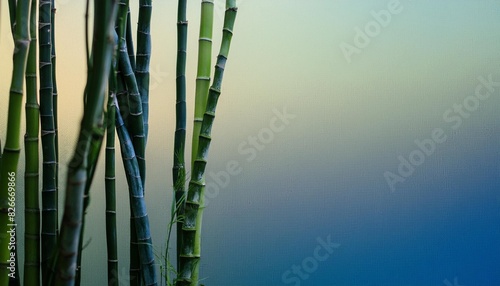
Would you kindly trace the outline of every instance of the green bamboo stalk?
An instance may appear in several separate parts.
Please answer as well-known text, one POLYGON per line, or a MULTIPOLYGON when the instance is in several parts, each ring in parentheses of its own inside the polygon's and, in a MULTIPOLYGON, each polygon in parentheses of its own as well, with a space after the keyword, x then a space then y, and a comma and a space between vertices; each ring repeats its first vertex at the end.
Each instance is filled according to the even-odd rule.
POLYGON ((184 214, 184 223, 182 231, 183 235, 183 245, 180 258, 181 262, 181 266, 176 284, 178 285, 189 285, 193 286, 198 285, 199 279, 199 264, 201 252, 201 220, 203 208, 202 199, 204 195, 204 177, 208 153, 211 141, 211 131, 213 124, 218 99, 220 95, 223 76, 232 38, 234 24, 237 12, 236 0, 226 0, 226 10, 224 20, 223 36, 221 45, 215 68, 214 80, 209 92, 206 108, 200 132, 197 156, 194 162, 193 171, 189 185, 184 214))
POLYGON ((32 0, 30 18, 30 36, 31 40, 29 50, 26 72, 26 83, 27 99, 25 108, 26 112, 25 158, 25 238, 24 286, 39 286, 41 281, 40 264, 40 219, 39 196, 39 108, 37 96, 37 64, 36 60, 37 54, 37 16, 36 12, 38 4, 36 0, 32 0))
MULTIPOLYGON (((173 174, 173 181, 175 196, 175 206, 180 206, 175 209, 176 218, 177 240, 176 245, 177 257, 179 257, 182 244, 182 222, 179 218, 183 211, 184 202, 182 200, 185 195, 185 180, 186 176, 185 165, 185 150, 186 128, 186 77, 187 39, 188 24, 187 17, 187 0, 178 0, 178 7, 177 32, 177 41, 178 48, 177 52, 176 83, 176 128, 174 138, 174 158, 172 174, 173 174)), ((177 260, 177 269, 179 269, 179 260, 177 260)), ((168 255, 166 252, 165 259, 168 259, 168 255)), ((168 265, 167 261, 164 265, 168 265)), ((168 246, 166 251, 168 253, 168 246)))
POLYGON ((150 72, 149 74, 151 51, 151 41, 150 26, 152 10, 152 0, 139 0, 139 12, 137 34, 137 45, 136 62, 135 75, 141 99, 143 113, 144 135, 144 143, 146 146, 148 133, 149 105, 149 94, 150 72))
MULTIPOLYGON (((95 171, 98 159, 102 144, 104 131, 103 124, 104 117, 101 117, 97 128, 94 129, 91 135, 91 143, 89 151, 87 166, 87 180, 85 185, 83 203, 83 209, 79 242, 77 259, 76 270, 75 286, 79 286, 81 283, 81 271, 82 251, 84 247, 84 236, 86 212, 90 202, 90 188, 92 184, 95 171)), ((87 59, 88 69, 88 76, 92 77, 93 71, 93 59, 91 54, 87 59)), ((89 1, 86 2, 86 29, 88 29, 88 17, 89 1)), ((88 91, 86 86, 84 93, 84 104, 86 104, 88 95, 88 91)), ((86 37, 86 42, 88 42, 88 37, 86 37)))
POLYGON ((76 265, 83 209, 83 199, 87 175, 87 169, 93 134, 99 129, 103 112, 106 86, 113 54, 113 46, 112 35, 118 6, 116 0, 94 1, 94 32, 92 52, 93 61, 92 69, 87 80, 87 87, 88 95, 75 152, 69 164, 65 197, 65 205, 58 246, 57 269, 55 280, 55 285, 75 285, 76 265))
POLYGON ((129 187, 129 194, 132 217, 135 222, 137 239, 138 243, 140 260, 142 268, 142 276, 146 286, 150 286, 157 285, 157 280, 155 263, 151 236, 150 234, 149 221, 144 198, 144 193, 138 162, 130 136, 126 128, 119 112, 116 112, 116 129, 120 143, 122 160, 124 165, 127 180, 129 187))
MULTIPOLYGON (((13 38, 14 41, 15 39, 15 34, 14 36, 15 31, 16 19, 15 20, 16 14, 16 1, 9 0, 9 8, 11 15, 10 14, 11 26, 11 34, 13 38)), ((14 277, 10 277, 9 282, 9 286, 19 286, 20 284, 19 275, 15 275, 14 277)), ((19 273, 19 263, 16 263, 14 268, 13 268, 15 273, 19 273)), ((16 247, 12 252, 11 254, 18 258, 18 252, 16 247)), ((17 235, 17 231, 14 235, 13 240, 18 241, 17 235)))
POLYGON ((194 119, 192 143, 191 164, 191 169, 192 169, 198 148, 200 130, 204 112, 205 112, 208 93, 210 84, 212 49, 213 19, 214 11, 214 0, 202 0, 201 6, 200 27, 199 38, 197 74, 195 92, 195 102, 194 119))
POLYGON ((51 17, 52 6, 50 0, 39 0, 39 58, 40 88, 39 92, 40 100, 40 111, 41 137, 43 161, 42 170, 42 209, 41 254, 42 281, 46 281, 49 267, 49 262, 56 247, 57 243, 57 228, 58 222, 57 203, 56 160, 55 131, 53 106, 53 82, 52 61, 51 56, 52 52, 51 17))
POLYGON ((76 273, 75 285, 78 286, 81 284, 81 271, 82 251, 84 247, 84 234, 86 218, 87 209, 90 204, 90 188, 91 188, 95 173, 103 140, 104 131, 103 122, 104 118, 101 118, 97 128, 94 129, 91 135, 91 141, 88 158, 87 173, 87 180, 85 185, 84 194, 83 206, 82 221, 78 251, 76 273))
MULTIPOLYGON (((199 45, 198 52, 198 62, 196 83, 195 92, 195 108, 192 143, 191 166, 191 170, 193 173, 194 162, 197 157, 200 131, 206 106, 210 83, 211 68, 213 23, 214 5, 214 0, 202 0, 201 14, 200 19, 199 45)), ((198 245, 201 243, 201 233, 198 232, 195 237, 195 244, 198 245)), ((201 212, 196 219, 201 225, 202 215, 201 212)), ((204 206, 204 198, 200 197, 200 204, 204 206)), ((205 183, 203 178, 201 184, 205 183)))
MULTIPOLYGON (((10 244, 11 235, 8 231, 16 231, 14 212, 8 208, 15 208, 15 201, 11 200, 15 198, 17 170, 20 152, 20 131, 24 81, 30 41, 29 33, 30 9, 31 0, 18 0, 16 8, 16 20, 14 36, 14 45, 12 78, 10 87, 6 141, 2 154, 2 159, 0 165, 0 270, 0 285, 8 285, 9 279, 18 277, 20 273, 13 273, 9 270, 10 264, 9 260, 12 253, 16 253, 17 243, 10 244)), ((16 255, 16 264, 20 262, 16 255)))
POLYGON ((116 193, 115 160, 115 133, 116 101, 117 80, 115 70, 115 65, 113 65, 111 70, 109 84, 109 90, 108 105, 106 119, 106 142, 105 165, 105 190, 106 212, 106 233, 108 265, 107 269, 108 277, 108 286, 118 286, 119 282, 117 241, 116 218, 116 193))
MULTIPOLYGON (((14 42, 15 40, 15 34, 14 36, 16 21, 15 16, 17 5, 16 1, 9 1, 9 7, 13 13, 10 18, 11 20, 11 32, 14 42)), ((20 286, 20 275, 16 275, 12 277, 9 277, 9 286, 20 286)), ((11 254, 18 258, 18 249, 16 246, 11 253, 11 254)), ((16 263, 13 269, 15 273, 20 273, 19 270, 19 263, 16 263)), ((15 231, 13 238, 17 243, 18 240, 17 231, 16 233, 15 231)))

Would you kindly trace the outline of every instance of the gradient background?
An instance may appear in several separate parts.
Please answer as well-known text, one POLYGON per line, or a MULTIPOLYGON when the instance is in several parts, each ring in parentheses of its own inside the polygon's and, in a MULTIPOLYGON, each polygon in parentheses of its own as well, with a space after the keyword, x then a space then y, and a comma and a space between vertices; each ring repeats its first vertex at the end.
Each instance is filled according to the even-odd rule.
MULTIPOLYGON (((235 160, 243 171, 229 180, 207 207, 203 221, 202 276, 204 285, 296 285, 282 280, 282 274, 313 254, 318 238, 328 238, 341 245, 299 285, 500 285, 500 192, 500 118, 498 110, 500 95, 498 88, 456 131, 443 118, 443 113, 474 93, 480 75, 500 81, 500 0, 399 1, 403 10, 348 63, 339 46, 343 42, 353 45, 356 27, 363 28, 373 19, 371 11, 385 10, 390 0, 355 1, 242 0, 218 108, 207 172, 216 173, 225 169, 227 162, 235 160), (434 127, 443 129, 448 138, 392 193, 383 176, 385 171, 397 172, 400 155, 406 158, 416 147, 414 141, 429 138, 434 127), (268 127, 274 115, 273 109, 284 109, 297 117, 252 159, 238 151, 238 146, 268 127)), ((156 0, 152 20, 153 52, 151 65, 150 132, 147 154, 147 200, 155 246, 159 253, 163 252, 172 196, 171 175, 175 110, 176 1, 156 0)), ((82 111, 81 104, 86 71, 84 55, 84 1, 59 0, 57 4, 57 41, 62 177, 65 182, 65 166, 72 152, 82 111)), ((102 159, 95 178, 85 235, 90 242, 84 253, 83 277, 86 285, 105 285, 104 168, 102 159)), ((12 52, 6 3, 2 3, 0 50, 0 138, 5 139, 6 111, 12 52)), ((119 200, 120 280, 128 286, 128 198, 121 164, 117 164, 119 200)), ((198 1, 189 1, 188 114, 192 114, 200 6, 198 1)), ((214 57, 220 44, 224 1, 216 0, 214 31, 214 57)), ((136 23, 137 1, 132 1, 133 19, 136 23)), ((18 205, 23 201, 21 188, 18 192, 18 205)), ((22 211, 18 210, 18 220, 22 220, 22 211)), ((193 127, 189 119, 188 135, 193 127)), ((209 175, 206 183, 215 183, 209 175)))

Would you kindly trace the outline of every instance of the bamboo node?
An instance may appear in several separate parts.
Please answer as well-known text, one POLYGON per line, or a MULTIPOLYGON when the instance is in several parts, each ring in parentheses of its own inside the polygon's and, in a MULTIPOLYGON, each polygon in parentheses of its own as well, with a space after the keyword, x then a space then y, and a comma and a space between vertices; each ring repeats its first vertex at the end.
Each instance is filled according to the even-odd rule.
POLYGON ((233 35, 233 31, 231 29, 227 28, 223 28, 223 32, 227 32, 231 34, 232 35, 233 35))
POLYGON ((212 39, 211 38, 201 37, 200 36, 199 41, 206 41, 211 43, 212 41, 212 39))

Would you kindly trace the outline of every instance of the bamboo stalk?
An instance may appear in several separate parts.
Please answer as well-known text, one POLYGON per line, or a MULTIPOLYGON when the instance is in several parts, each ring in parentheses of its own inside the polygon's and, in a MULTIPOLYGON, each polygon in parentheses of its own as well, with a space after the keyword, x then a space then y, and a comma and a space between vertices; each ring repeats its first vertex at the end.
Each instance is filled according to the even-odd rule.
MULTIPOLYGON (((15 15, 16 8, 17 3, 14 1, 9 1, 9 6, 12 10, 13 8, 14 16, 15 17, 11 17, 11 28, 13 40, 15 41, 15 34, 14 36, 16 22, 15 15)), ((18 274, 11 277, 9 277, 9 286, 20 286, 20 275, 18 274)), ((16 247, 12 249, 11 255, 13 255, 18 258, 18 248, 16 247)), ((15 265, 13 268, 15 273, 20 273, 19 270, 19 263, 15 263, 15 265)), ((13 238, 16 242, 17 244, 18 239, 17 232, 13 233, 13 238)))
MULTIPOLYGON (((133 139, 134 151, 137 157, 142 185, 144 189, 145 177, 144 144, 144 126, 142 114, 142 105, 140 95, 130 59, 130 49, 128 49, 126 38, 126 29, 127 17, 129 10, 129 0, 120 0, 120 7, 119 16, 117 20, 118 34, 118 63, 121 76, 127 90, 127 104, 119 102, 118 106, 126 106, 126 113, 119 110, 116 111, 126 117, 126 129, 130 130, 130 134, 133 139)), ((130 227, 130 286, 137 286, 142 285, 143 280, 140 259, 140 246, 138 242, 137 231, 135 221, 132 214, 132 205, 130 205, 131 210, 130 227)))
POLYGON ((199 142, 197 157, 194 162, 192 176, 189 185, 188 193, 185 206, 183 231, 183 245, 180 258, 181 262, 181 267, 176 285, 198 285, 199 279, 199 265, 201 253, 201 220, 203 208, 202 199, 204 195, 204 177, 208 153, 211 141, 211 131, 213 124, 217 103, 220 95, 223 76, 232 38, 235 19, 237 13, 236 0, 226 0, 226 10, 224 20, 223 37, 216 65, 213 83, 210 89, 205 113, 200 131, 199 142))
POLYGON ((16 17, 16 5, 17 1, 15 0, 9 0, 8 3, 9 9, 10 23, 11 33, 14 38, 15 31, 16 17))
MULTIPOLYGON (((194 167, 194 162, 197 157, 200 131, 206 106, 210 83, 212 50, 213 19, 214 9, 214 0, 202 0, 201 14, 200 19, 199 45, 198 50, 198 62, 196 83, 195 92, 195 105, 192 143, 191 164, 191 170, 193 173, 194 167)), ((199 232, 195 236, 195 244, 198 245, 201 243, 201 237, 199 232)), ((200 197, 200 204, 204 205, 204 198, 200 197)), ((196 220, 201 223, 201 212, 196 220)), ((201 183, 204 184, 204 177, 201 183)), ((193 276, 197 276, 196 272, 193 276)))
POLYGON ((102 117, 106 86, 113 54, 113 46, 112 35, 118 6, 116 0, 94 1, 94 32, 92 52, 93 60, 92 69, 87 80, 87 88, 88 94, 77 145, 68 169, 68 176, 65 195, 65 205, 58 246, 57 273, 55 280, 55 285, 74 285, 76 273, 76 264, 80 233, 83 208, 83 199, 85 186, 87 179, 87 168, 92 139, 92 135, 98 127, 102 117))
MULTIPOLYGON (((135 75, 141 99, 143 115, 144 133, 144 146, 147 143, 149 111, 149 94, 150 72, 149 74, 151 51, 151 41, 150 26, 152 10, 152 0, 139 0, 139 12, 137 34, 137 45, 136 62, 135 75)), ((143 182, 146 180, 143 177, 143 182)))
POLYGON ((36 0, 32 0, 30 16, 30 38, 31 38, 28 56, 26 72, 26 83, 27 99, 25 108, 26 112, 25 158, 25 238, 24 286, 39 286, 41 281, 40 264, 40 218, 39 195, 39 108, 37 96, 37 64, 36 60, 37 54, 37 14, 36 12, 38 4, 36 0))
MULTIPOLYGON (((124 37, 124 26, 119 33, 119 48, 118 57, 119 69, 120 69, 128 91, 129 115, 127 118, 129 124, 127 127, 130 133, 133 143, 139 166, 143 187, 145 183, 146 167, 144 157, 145 145, 144 124, 142 103, 137 81, 131 66, 130 60, 128 56, 126 41, 124 37)), ((128 7, 128 1, 122 1, 121 2, 126 2, 128 7)), ((124 22, 122 26, 126 24, 124 22)))
POLYGON ((127 51, 128 53, 132 69, 135 70, 136 68, 136 61, 135 57, 133 39, 132 32, 131 17, 130 12, 130 8, 129 6, 127 10, 126 37, 127 51))
POLYGON ((51 17, 52 6, 50 0, 39 0, 39 57, 40 89, 39 93, 40 99, 40 111, 41 137, 43 161, 42 170, 42 208, 41 253, 42 281, 46 281, 50 261, 57 244, 57 230, 58 224, 57 203, 56 160, 55 131, 53 106, 53 82, 52 61, 51 56, 52 52, 51 17))
POLYGON ((105 190, 106 212, 106 233, 108 265, 107 269, 108 277, 108 286, 118 286, 119 282, 117 241, 116 218, 116 193, 115 160, 115 134, 116 100, 117 80, 115 70, 116 68, 114 63, 110 75, 108 104, 106 122, 106 142, 105 165, 105 190))
MULTIPOLYGON (((58 206, 59 198, 59 149, 58 126, 58 97, 56 65, 55 32, 56 25, 55 24, 55 16, 56 12, 55 1, 51 0, 51 50, 52 84, 52 96, 53 100, 52 102, 53 106, 52 109, 53 111, 54 129, 55 134, 54 135, 55 161, 55 181, 56 191, 55 195, 56 199, 56 206, 58 206)), ((58 228, 58 224, 56 222, 56 233, 59 232, 58 228)), ((58 219, 58 209, 56 209, 56 216, 58 219)))
MULTIPOLYGON (((129 278, 130 286, 140 285, 141 281, 140 277, 141 273, 139 259, 139 255, 135 228, 134 221, 130 219, 130 267, 129 278)), ((119 111, 124 121, 125 121, 124 115, 128 118, 129 114, 127 100, 128 95, 122 75, 121 71, 117 69, 117 93, 116 97, 118 102, 118 107, 115 106, 115 113, 119 111)))
POLYGON ((79 286, 81 282, 81 271, 82 252, 84 245, 84 235, 86 219, 87 209, 90 204, 90 190, 93 180, 99 157, 100 151, 102 146, 104 131, 103 122, 104 118, 101 118, 97 128, 94 129, 91 135, 91 141, 89 153, 88 157, 87 176, 87 180, 85 184, 83 204, 82 223, 79 242, 77 263, 75 285, 79 286))
POLYGON ((142 269, 142 276, 146 285, 149 286, 157 285, 156 270, 154 260, 154 256, 148 216, 144 199, 144 191, 142 185, 137 157, 136 157, 132 141, 119 112, 116 112, 116 129, 120 143, 122 160, 124 165, 127 180, 129 187, 129 194, 132 217, 135 223, 136 228, 136 232, 142 269))
POLYGON ((206 108, 207 97, 210 84, 212 49, 213 19, 214 9, 214 0, 202 0, 201 6, 200 27, 199 38, 197 74, 195 92, 195 104, 194 119, 192 143, 191 164, 191 170, 192 170, 197 153, 199 141, 199 135, 204 113, 206 108))
MULTIPOLYGON (((11 198, 15 198, 16 188, 17 169, 20 152, 20 131, 24 81, 30 41, 29 32, 29 28, 30 0, 17 0, 14 38, 13 67, 10 89, 6 140, 2 154, 2 158, 0 166, 0 250, 0 285, 7 285, 9 282, 9 278, 18 277, 19 273, 11 274, 8 268, 10 263, 8 261, 11 255, 17 249, 12 249, 12 245, 17 248, 17 243, 10 244, 10 240, 11 234, 7 231, 15 231, 16 227, 15 222, 15 217, 9 214, 15 214, 8 209, 15 207, 11 198)), ((16 264, 20 262, 16 255, 16 264)))
MULTIPOLYGON (((177 42, 178 48, 177 52, 176 83, 176 126, 174 138, 174 158, 172 174, 173 174, 173 181, 175 196, 175 203, 176 209, 175 211, 177 235, 176 249, 177 253, 176 257, 179 257, 182 244, 182 222, 179 218, 183 211, 184 202, 182 201, 185 195, 185 180, 186 176, 185 165, 185 150, 186 128, 186 77, 187 39, 188 24, 187 17, 187 0, 178 0, 178 7, 177 32, 177 42)), ((167 247, 165 259, 168 259, 168 245, 167 247)), ((179 269, 179 260, 177 260, 177 269, 179 269)), ((168 265, 167 261, 164 265, 168 265)))
MULTIPOLYGON (((135 228, 134 221, 130 218, 130 270, 129 275, 130 285, 133 286, 140 285, 141 281, 140 277, 141 273, 139 259, 139 255, 135 228)), ((128 95, 122 75, 121 71, 117 69, 117 93, 118 109, 115 105, 115 114, 117 110, 121 115, 125 122, 125 115, 128 119, 129 114, 128 109, 128 105, 127 101, 128 95)))

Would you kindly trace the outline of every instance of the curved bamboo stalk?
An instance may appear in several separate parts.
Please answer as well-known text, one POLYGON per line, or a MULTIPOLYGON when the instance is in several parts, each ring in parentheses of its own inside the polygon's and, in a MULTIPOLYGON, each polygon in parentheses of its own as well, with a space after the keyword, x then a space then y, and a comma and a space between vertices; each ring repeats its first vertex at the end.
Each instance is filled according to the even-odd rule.
POLYGON ((77 145, 68 169, 64 211, 59 242, 57 265, 57 274, 55 278, 55 285, 74 285, 76 273, 76 264, 80 233, 83 208, 83 199, 85 186, 87 179, 87 168, 92 139, 92 135, 98 127, 102 117, 106 86, 113 54, 113 46, 112 35, 118 6, 116 0, 96 1, 94 5, 94 39, 92 52, 93 60, 92 69, 87 80, 87 88, 88 94, 77 145))
MULTIPOLYGON (((152 0, 139 0, 139 12, 137 34, 137 47, 136 60, 135 75, 141 99, 143 115, 144 133, 144 143, 146 146, 148 133, 149 105, 149 94, 150 72, 149 74, 151 51, 151 41, 150 26, 152 10, 152 0)), ((146 180, 143 177, 143 182, 146 180)))
MULTIPOLYGON (((139 171, 144 191, 145 175, 144 146, 144 128, 141 98, 138 89, 137 83, 130 60, 130 49, 128 49, 126 38, 126 27, 127 17, 129 10, 129 0, 120 0, 120 7, 119 16, 117 20, 118 34, 118 62, 120 74, 127 90, 127 104, 121 103, 116 107, 127 106, 127 111, 117 110, 117 113, 123 114, 127 123, 126 128, 130 130, 130 134, 133 139, 133 144, 139 167, 139 171)), ((140 257, 137 233, 135 222, 131 210, 130 231, 130 286, 142 285, 142 274, 141 263, 139 263, 140 257)))
MULTIPOLYGON (((130 220, 130 272, 129 274, 130 286, 140 285, 141 269, 140 271, 139 254, 137 244, 136 232, 134 222, 131 218, 130 220)), ((118 102, 118 107, 115 106, 115 114, 118 109, 124 121, 126 115, 127 119, 129 114, 127 101, 128 93, 126 89, 122 74, 119 69, 117 71, 117 91, 116 98, 118 102)))
POLYGON ((195 102, 194 119, 192 143, 191 164, 191 170, 192 170, 196 156, 197 157, 200 130, 205 110, 210 82, 212 50, 213 19, 214 9, 214 0, 202 0, 201 8, 199 40, 198 53, 198 62, 196 83, 195 92, 195 102))
POLYGON ((224 20, 223 37, 216 65, 213 83, 210 89, 206 108, 200 132, 197 156, 194 162, 192 176, 189 185, 184 214, 184 222, 182 231, 183 235, 183 245, 180 258, 181 262, 181 267, 176 285, 189 285, 193 286, 198 285, 199 277, 199 264, 201 252, 201 220, 203 208, 204 185, 204 177, 207 158, 211 140, 211 131, 213 124, 218 99, 220 95, 223 76, 232 38, 234 24, 237 12, 236 0, 226 0, 226 10, 224 20))
POLYGON ((127 127, 131 136, 138 162, 142 181, 144 186, 145 180, 146 168, 144 156, 145 144, 144 125, 142 103, 138 87, 138 84, 133 72, 127 52, 127 47, 125 39, 123 36, 123 31, 120 31, 121 35, 119 35, 119 48, 118 57, 119 69, 120 69, 128 91, 129 116, 127 117, 129 125, 127 127))
MULTIPOLYGON (((10 244, 10 231, 16 231, 15 217, 9 215, 9 208, 14 208, 13 203, 9 198, 15 198, 17 170, 20 152, 20 135, 21 115, 23 96, 23 88, 30 40, 29 33, 29 17, 31 0, 18 0, 16 8, 16 19, 14 39, 13 67, 9 98, 8 116, 6 141, 4 146, 0 168, 0 250, 0 285, 7 285, 10 277, 17 279, 19 273, 13 273, 8 270, 10 255, 17 249, 17 243, 10 244)), ((19 262, 16 255, 16 264, 19 262)))
POLYGON ((41 253, 42 281, 46 281, 50 261, 57 244, 57 227, 58 223, 57 204, 56 162, 55 135, 53 104, 53 82, 52 61, 51 56, 52 52, 51 17, 52 6, 50 0, 39 0, 39 57, 40 89, 39 93, 40 99, 40 111, 41 137, 43 161, 42 170, 42 210, 41 253))
MULTIPOLYGON (((187 0, 178 0, 178 7, 177 30, 177 42, 178 48, 177 52, 176 75, 176 126, 174 138, 174 159, 172 172, 175 197, 175 208, 173 221, 176 221, 177 237, 176 247, 177 257, 179 257, 182 244, 182 221, 180 220, 183 210, 185 191, 185 177, 186 179, 185 156, 186 124, 186 77, 187 39, 188 24, 187 17, 187 0)), ((168 244, 167 246, 165 260, 168 260, 168 244)), ((177 258, 177 269, 179 269, 179 261, 177 258)), ((168 261, 165 261, 165 265, 168 265, 168 261)))
POLYGON ((26 74, 26 83, 27 99, 25 108, 26 112, 25 158, 25 238, 24 286, 39 286, 41 281, 40 272, 40 218, 39 195, 39 110, 37 95, 37 64, 36 60, 37 54, 37 15, 36 10, 38 4, 36 0, 32 0, 30 18, 30 36, 31 38, 27 63, 26 74))
MULTIPOLYGON (((136 232, 134 222, 131 218, 130 220, 130 269, 129 278, 130 286, 140 285, 141 269, 140 271, 139 254, 137 244, 136 232)), ((115 113, 118 111, 121 115, 125 122, 125 115, 128 119, 129 114, 127 101, 128 93, 126 89, 122 74, 120 70, 117 70, 117 89, 116 98, 118 102, 118 106, 115 106, 115 113)))
POLYGON ((124 165, 127 180, 129 187, 129 194, 132 217, 135 223, 136 228, 136 232, 142 269, 142 275, 146 286, 152 286, 157 284, 156 270, 154 260, 154 256, 148 216, 144 199, 144 191, 142 185, 138 163, 130 136, 126 128, 119 112, 116 112, 116 129, 120 143, 122 160, 124 165))

